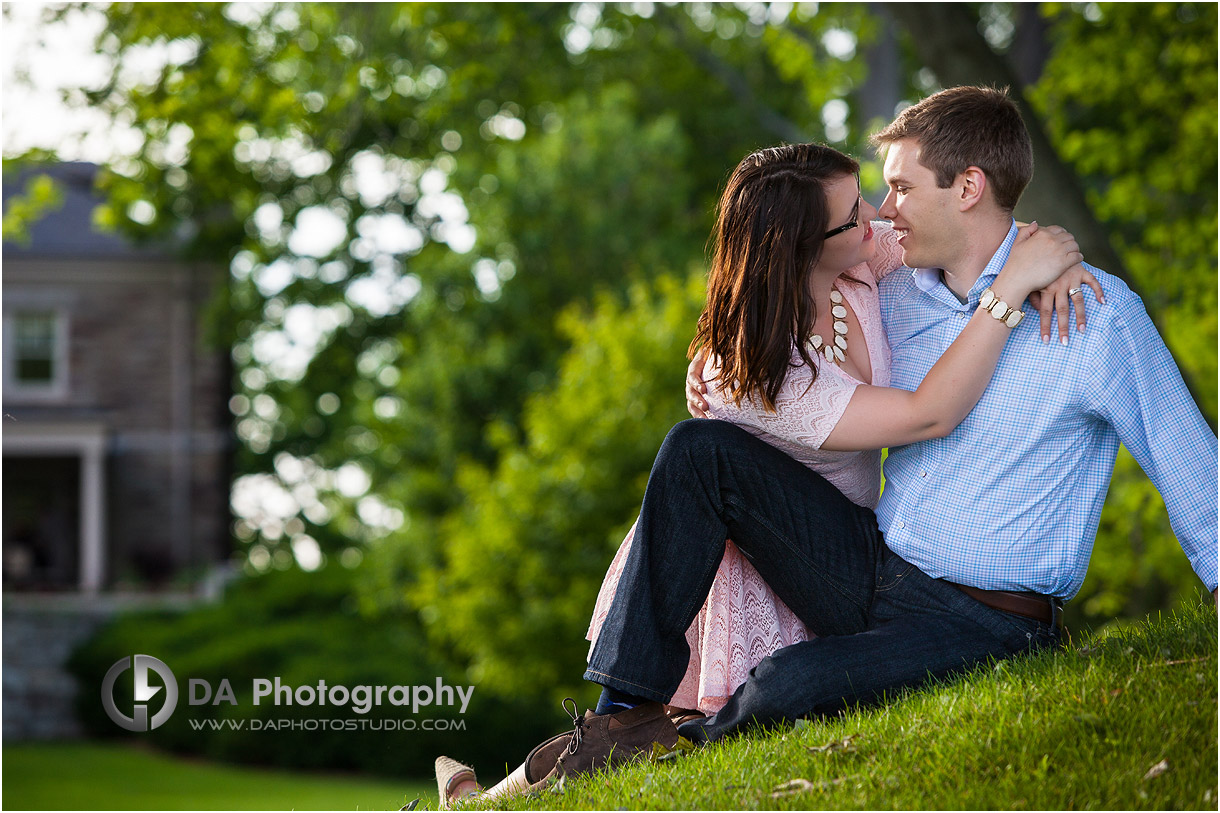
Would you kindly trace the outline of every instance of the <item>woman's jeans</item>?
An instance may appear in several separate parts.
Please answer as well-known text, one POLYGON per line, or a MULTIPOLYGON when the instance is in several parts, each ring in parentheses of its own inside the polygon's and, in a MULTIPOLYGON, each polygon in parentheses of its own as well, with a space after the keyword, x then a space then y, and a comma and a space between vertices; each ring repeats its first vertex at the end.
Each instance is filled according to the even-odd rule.
POLYGON ((682 731, 688 736, 715 740, 751 722, 768 725, 813 714, 832 714, 851 704, 876 702, 898 690, 963 670, 990 657, 1000 659, 1057 642, 1057 633, 1044 623, 988 608, 946 582, 933 579, 886 548, 873 511, 853 504, 823 478, 735 425, 715 420, 690 420, 676 425, 665 440, 652 469, 633 543, 609 613, 591 654, 585 679, 640 697, 668 703, 680 683, 690 659, 685 634, 706 599, 729 537, 816 639, 782 648, 761 661, 718 714, 682 731))

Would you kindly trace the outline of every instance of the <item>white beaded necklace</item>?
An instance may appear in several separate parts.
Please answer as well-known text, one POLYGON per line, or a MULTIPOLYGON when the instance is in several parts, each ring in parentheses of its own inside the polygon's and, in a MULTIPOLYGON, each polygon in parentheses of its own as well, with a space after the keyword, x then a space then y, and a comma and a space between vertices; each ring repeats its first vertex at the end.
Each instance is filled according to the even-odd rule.
POLYGON ((836 287, 832 287, 830 294, 832 316, 834 317, 833 326, 833 342, 828 343, 818 334, 812 334, 808 341, 808 345, 814 354, 822 354, 826 360, 837 365, 845 360, 845 352, 847 348, 847 340, 848 326, 846 321, 847 311, 843 303, 843 296, 836 287))

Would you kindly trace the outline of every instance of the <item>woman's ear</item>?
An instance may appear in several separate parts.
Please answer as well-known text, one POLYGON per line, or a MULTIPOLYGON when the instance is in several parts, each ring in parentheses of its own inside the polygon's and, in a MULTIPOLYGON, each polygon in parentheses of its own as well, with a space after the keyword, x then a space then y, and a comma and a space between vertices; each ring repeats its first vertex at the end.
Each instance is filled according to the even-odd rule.
POLYGON ((966 168, 958 177, 955 182, 956 186, 959 191, 960 211, 964 212, 979 204, 982 200, 987 186, 987 179, 985 173, 978 167, 973 165, 966 168))

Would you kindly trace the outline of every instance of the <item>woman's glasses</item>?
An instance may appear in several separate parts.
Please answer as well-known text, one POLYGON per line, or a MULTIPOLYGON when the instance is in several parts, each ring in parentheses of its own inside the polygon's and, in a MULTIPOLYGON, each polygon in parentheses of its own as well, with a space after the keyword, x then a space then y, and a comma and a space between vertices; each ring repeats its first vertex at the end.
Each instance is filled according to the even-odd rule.
POLYGON ((860 185, 859 176, 857 175, 857 179, 858 195, 856 204, 852 211, 850 222, 844 224, 825 233, 824 239, 829 239, 841 233, 857 227, 858 223, 860 205, 863 197, 860 193, 860 185))

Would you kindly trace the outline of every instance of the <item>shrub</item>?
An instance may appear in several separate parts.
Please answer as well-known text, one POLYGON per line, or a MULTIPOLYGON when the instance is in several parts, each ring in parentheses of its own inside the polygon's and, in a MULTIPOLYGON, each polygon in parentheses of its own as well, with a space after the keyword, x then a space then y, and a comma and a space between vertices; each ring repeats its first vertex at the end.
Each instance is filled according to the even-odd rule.
MULTIPOLYGON (((96 736, 142 738, 169 750, 236 762, 326 770, 352 769, 398 776, 427 775, 438 753, 499 766, 514 755, 522 755, 563 719, 556 713, 529 707, 524 701, 494 696, 476 685, 464 715, 454 706, 421 707, 418 714, 385 701, 364 715, 347 706, 272 705, 268 697, 253 705, 253 680, 279 678, 284 685, 374 685, 433 685, 439 676, 449 686, 472 684, 464 670, 446 662, 427 647, 414 615, 381 611, 375 618, 362 614, 350 590, 353 572, 332 566, 311 574, 294 569, 241 580, 230 588, 224 602, 183 611, 138 612, 118 617, 75 651, 68 666, 84 689, 78 698, 78 715, 89 731, 96 736), (150 654, 171 666, 179 687, 178 709, 165 724, 148 733, 128 734, 107 718, 96 689, 115 660, 136 653, 150 654), (226 678, 237 701, 189 705, 188 679, 206 679, 215 693, 226 678), (267 730, 269 720, 363 721, 365 730, 267 730), (465 730, 421 731, 426 720, 456 720, 465 730), (373 721, 415 725, 415 730, 370 730, 373 721)), ((131 709, 133 684, 129 675, 114 686, 118 708, 131 709)))

